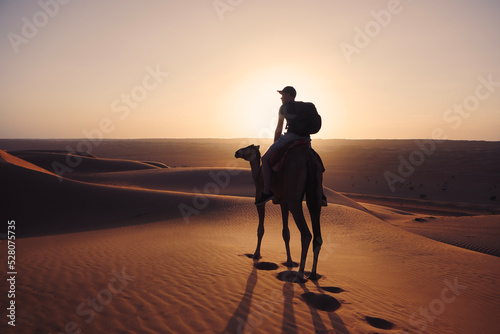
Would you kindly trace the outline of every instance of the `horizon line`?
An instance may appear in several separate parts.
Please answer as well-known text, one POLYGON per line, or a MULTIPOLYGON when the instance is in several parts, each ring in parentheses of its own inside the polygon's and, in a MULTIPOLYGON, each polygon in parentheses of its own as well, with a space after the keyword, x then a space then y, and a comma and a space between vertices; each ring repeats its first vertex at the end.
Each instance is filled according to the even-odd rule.
MULTIPOLYGON (((105 138, 99 139, 99 141, 128 140, 200 140, 240 140, 244 139, 255 140, 274 140, 271 138, 245 137, 139 137, 135 138, 105 138)), ((439 142, 444 141, 448 141, 488 142, 500 142, 500 140, 474 139, 443 139, 421 138, 312 138, 313 141, 323 140, 321 141, 336 140, 347 140, 358 141, 367 140, 374 141, 378 140, 395 141, 404 141, 427 140, 439 142)), ((25 137, 23 138, 0 138, 0 140, 37 140, 60 141, 68 140, 69 141, 74 141, 81 140, 90 141, 97 140, 94 138, 77 137, 73 138, 34 138, 25 137)))

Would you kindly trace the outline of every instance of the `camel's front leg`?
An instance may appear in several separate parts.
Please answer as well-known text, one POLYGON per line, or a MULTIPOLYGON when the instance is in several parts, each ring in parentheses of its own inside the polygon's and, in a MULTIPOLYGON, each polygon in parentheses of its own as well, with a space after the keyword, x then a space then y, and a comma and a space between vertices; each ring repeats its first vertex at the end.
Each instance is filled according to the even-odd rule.
POLYGON ((264 227, 265 209, 265 205, 259 205, 261 206, 257 206, 258 215, 259 219, 259 223, 257 233, 258 238, 257 245, 256 249, 253 256, 254 259, 260 259, 261 257, 260 252, 262 239, 264 234, 264 227))
POLYGON ((287 257, 287 261, 283 264, 288 267, 293 267, 294 265, 291 255, 289 241, 290 243, 290 231, 288 225, 288 217, 289 213, 288 208, 286 204, 282 203, 281 206, 282 219, 283 223, 283 227, 282 234, 285 245, 287 257))

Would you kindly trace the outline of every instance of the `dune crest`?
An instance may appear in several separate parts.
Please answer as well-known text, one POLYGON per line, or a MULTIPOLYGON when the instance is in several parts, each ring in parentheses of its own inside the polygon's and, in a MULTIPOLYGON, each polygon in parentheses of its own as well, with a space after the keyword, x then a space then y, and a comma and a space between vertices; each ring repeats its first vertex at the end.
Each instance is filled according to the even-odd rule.
POLYGON ((44 173, 55 176, 55 174, 47 170, 29 162, 12 155, 3 150, 0 150, 0 162, 12 164, 17 166, 35 171, 44 173))

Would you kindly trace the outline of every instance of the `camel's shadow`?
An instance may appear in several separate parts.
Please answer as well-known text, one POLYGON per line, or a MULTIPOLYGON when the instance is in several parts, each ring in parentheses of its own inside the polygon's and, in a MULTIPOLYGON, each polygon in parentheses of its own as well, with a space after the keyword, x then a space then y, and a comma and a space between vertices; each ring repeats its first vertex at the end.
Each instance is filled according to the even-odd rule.
POLYGON ((276 274, 276 278, 284 283, 282 289, 278 289, 269 293, 269 299, 264 301, 254 302, 253 297, 254 290, 257 285, 258 279, 258 270, 268 271, 277 269, 278 265, 270 262, 259 262, 254 259, 254 264, 248 278, 244 294, 238 306, 229 320, 223 333, 229 333, 252 332, 259 327, 263 325, 268 318, 275 317, 279 309, 279 304, 283 301, 282 322, 281 332, 286 333, 298 333, 298 327, 294 308, 296 304, 296 292, 302 290, 299 298, 308 306, 311 316, 315 332, 327 332, 329 327, 337 333, 349 333, 343 321, 335 312, 341 307, 341 303, 335 298, 325 293, 325 291, 332 293, 339 293, 345 291, 337 287, 321 287, 317 281, 313 281, 314 288, 317 292, 310 291, 306 284, 309 280, 305 280, 301 283, 292 283, 298 272, 291 270, 287 270, 276 274), (328 315, 330 325, 326 324, 321 317, 320 312, 328 315))

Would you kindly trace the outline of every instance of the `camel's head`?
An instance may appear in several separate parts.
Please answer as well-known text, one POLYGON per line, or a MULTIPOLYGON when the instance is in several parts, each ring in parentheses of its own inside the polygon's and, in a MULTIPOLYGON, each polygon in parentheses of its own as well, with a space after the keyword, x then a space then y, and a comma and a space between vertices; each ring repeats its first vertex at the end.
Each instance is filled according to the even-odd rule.
POLYGON ((260 150, 260 145, 256 146, 252 144, 252 145, 240 149, 235 152, 235 157, 237 158, 241 158, 247 161, 251 161, 257 158, 260 159, 260 153, 259 148, 260 150))

